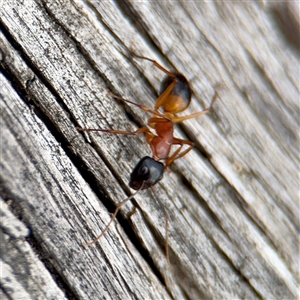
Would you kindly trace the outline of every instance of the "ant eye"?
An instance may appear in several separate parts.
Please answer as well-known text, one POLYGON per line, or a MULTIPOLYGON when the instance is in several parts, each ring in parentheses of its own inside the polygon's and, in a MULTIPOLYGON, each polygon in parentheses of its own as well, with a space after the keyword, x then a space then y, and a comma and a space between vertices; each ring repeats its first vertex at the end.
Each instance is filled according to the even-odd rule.
POLYGON ((143 166, 140 170, 140 175, 147 175, 149 172, 149 168, 147 166, 143 166))

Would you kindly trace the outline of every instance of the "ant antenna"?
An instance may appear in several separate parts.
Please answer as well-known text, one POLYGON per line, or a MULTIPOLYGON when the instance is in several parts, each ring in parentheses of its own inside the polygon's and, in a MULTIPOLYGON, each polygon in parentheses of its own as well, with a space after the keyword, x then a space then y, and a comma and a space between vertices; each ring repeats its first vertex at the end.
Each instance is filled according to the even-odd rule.
POLYGON ((115 219, 117 215, 117 214, 121 207, 136 195, 143 189, 145 181, 144 183, 143 181, 139 189, 130 196, 129 197, 125 199, 117 205, 115 211, 112 216, 109 222, 99 236, 97 237, 92 241, 87 243, 83 243, 82 245, 86 247, 93 245, 101 238, 108 229, 111 224, 115 219))

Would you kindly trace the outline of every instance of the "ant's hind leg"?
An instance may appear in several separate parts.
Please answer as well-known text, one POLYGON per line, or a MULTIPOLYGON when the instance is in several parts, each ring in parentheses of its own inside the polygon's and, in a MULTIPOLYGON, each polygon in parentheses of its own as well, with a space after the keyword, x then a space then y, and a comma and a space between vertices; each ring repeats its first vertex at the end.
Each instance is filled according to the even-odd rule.
POLYGON ((144 56, 141 56, 134 52, 132 48, 131 50, 131 53, 137 58, 147 60, 153 63, 155 66, 166 74, 173 79, 177 78, 176 77, 176 75, 166 69, 155 60, 149 58, 144 56))
POLYGON ((212 109, 214 104, 219 97, 219 95, 217 91, 215 91, 215 93, 211 101, 211 103, 208 109, 211 110, 212 109))
POLYGON ((202 111, 194 113, 190 115, 185 116, 177 117, 172 118, 173 123, 179 123, 186 120, 190 119, 195 118, 208 113, 212 111, 213 110, 213 106, 217 99, 218 99, 219 95, 217 91, 215 91, 215 93, 212 99, 210 106, 202 111))

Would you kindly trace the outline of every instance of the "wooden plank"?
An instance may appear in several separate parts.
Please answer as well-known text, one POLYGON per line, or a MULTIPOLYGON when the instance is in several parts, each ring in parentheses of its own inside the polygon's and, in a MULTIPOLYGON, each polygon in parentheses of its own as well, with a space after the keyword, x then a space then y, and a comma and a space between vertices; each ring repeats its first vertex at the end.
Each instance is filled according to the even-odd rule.
POLYGON ((35 298, 36 299, 67 299, 61 289, 59 288, 44 264, 33 250, 32 245, 24 239, 30 236, 29 231, 24 225, 10 210, 8 205, 1 198, 1 240, 2 244, 1 259, 2 272, 1 281, 1 299, 25 299, 35 298), (34 276, 27 276, 30 274, 34 276))
MULTIPOLYGON (((122 240, 122 236, 115 228, 104 238, 100 252, 96 246, 85 251, 81 244, 87 236, 87 226, 92 223, 97 224, 97 233, 99 229, 98 213, 106 224, 109 219, 107 211, 100 206, 97 198, 88 185, 83 179, 62 148, 42 122, 38 118, 22 101, 10 87, 5 78, 1 76, 2 88, 1 93, 2 105, 1 109, 6 112, 2 121, 3 135, 3 161, 9 162, 3 169, 4 188, 8 189, 8 182, 13 199, 13 205, 22 210, 22 217, 32 230, 34 234, 34 243, 44 256, 46 261, 50 263, 53 271, 61 277, 69 292, 80 298, 94 298, 101 294, 107 298, 118 299, 123 297, 132 298, 131 291, 137 287, 134 293, 140 298, 150 297, 154 299, 158 297, 169 298, 156 278, 134 248, 129 243, 122 240), (88 211, 93 212, 94 216, 89 215, 88 211), (14 191, 18 191, 18 195, 14 196, 14 191), (103 264, 103 268, 97 269, 103 264)), ((43 294, 37 296, 31 294, 32 298, 45 298, 43 294)))
POLYGON ((80 299, 105 297, 109 299, 159 299, 171 297, 176 299, 235 298, 296 299, 299 292, 297 285, 299 264, 298 246, 299 238, 298 174, 299 60, 292 47, 286 47, 286 42, 279 38, 269 6, 253 3, 137 2, 28 1, 21 4, 16 1, 1 1, 1 84, 2 126, 5 130, 2 146, 3 160, 2 184, 15 206, 22 210, 22 219, 32 229, 33 250, 42 255, 62 282, 67 295, 80 299), (96 133, 82 134, 76 131, 75 126, 131 130, 146 123, 147 115, 138 109, 117 102, 107 95, 107 89, 133 101, 152 107, 163 75, 148 62, 132 58, 129 50, 132 46, 140 54, 156 59, 168 68, 184 73, 191 81, 195 97, 186 115, 208 106, 218 84, 223 85, 213 114, 185 122, 176 128, 176 137, 193 139, 197 148, 175 163, 155 190, 170 216, 170 253, 171 267, 167 268, 163 250, 165 231, 163 214, 150 192, 146 191, 138 195, 121 210, 118 227, 112 226, 95 246, 85 249, 80 244, 94 238, 110 219, 107 210, 113 211, 114 206, 131 193, 127 185, 130 172, 140 157, 151 154, 142 137, 128 137, 96 133))

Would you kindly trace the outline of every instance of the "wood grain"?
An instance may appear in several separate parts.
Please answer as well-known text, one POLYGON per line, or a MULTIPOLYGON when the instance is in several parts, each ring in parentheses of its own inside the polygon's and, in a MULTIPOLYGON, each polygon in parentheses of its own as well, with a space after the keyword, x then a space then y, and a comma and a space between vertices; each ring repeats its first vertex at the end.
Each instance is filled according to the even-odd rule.
MULTIPOLYGON (((5 202, 3 206, 1 256, 6 270, 1 279, 2 296, 8 299, 217 299, 297 299, 299 294, 299 56, 294 46, 288 42, 277 18, 280 5, 259 2, 212 2, 206 3, 185 1, 143 2, 115 1, 0 1, 1 167, 1 195, 5 202), (85 249, 81 243, 92 240, 107 224, 116 204, 132 193, 127 185, 130 172, 140 158, 152 154, 143 136, 129 137, 97 133, 81 134, 75 126, 132 130, 145 124, 149 115, 135 107, 118 102, 107 94, 107 90, 148 107, 153 107, 164 74, 150 63, 133 57, 130 51, 131 47, 140 54, 157 60, 168 69, 182 73, 190 80, 194 93, 193 102, 185 114, 196 112, 208 106, 217 89, 220 95, 212 114, 184 122, 176 127, 175 136, 192 140, 196 145, 195 149, 175 163, 156 187, 156 193, 170 216, 169 248, 171 265, 168 269, 164 254, 165 222, 162 211, 150 191, 143 191, 121 209, 118 219, 96 245, 85 249), (18 225, 26 233, 16 236, 10 232, 18 225), (19 266, 27 270, 27 277, 19 274, 19 266), (15 220, 9 226, 5 220, 8 215, 15 220)), ((291 4, 297 10, 300 4, 291 4)))

